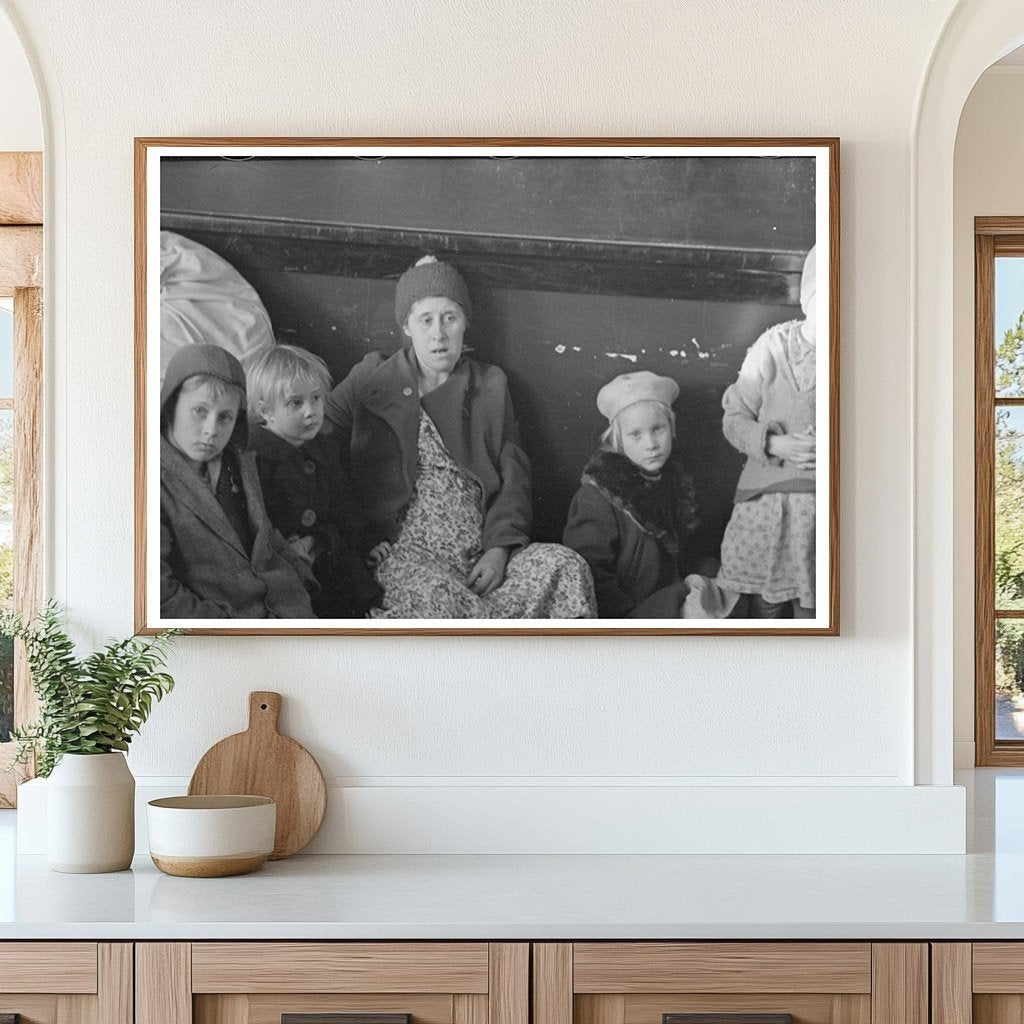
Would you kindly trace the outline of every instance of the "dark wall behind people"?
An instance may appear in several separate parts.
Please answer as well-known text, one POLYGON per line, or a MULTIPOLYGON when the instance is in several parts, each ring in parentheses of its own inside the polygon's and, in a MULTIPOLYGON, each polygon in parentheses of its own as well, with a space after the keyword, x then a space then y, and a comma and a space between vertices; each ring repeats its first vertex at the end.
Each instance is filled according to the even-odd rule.
POLYGON ((372 349, 390 353, 404 342, 393 318, 394 281, 409 262, 406 253, 364 243, 326 250, 310 236, 340 225, 365 225, 393 242, 396 229, 437 234, 449 247, 440 254, 461 268, 474 296, 474 313, 466 339, 475 356, 506 370, 533 474, 536 541, 558 541, 578 476, 604 425, 595 408, 595 394, 610 378, 636 367, 672 377, 679 383, 677 452, 688 465, 702 494, 707 545, 716 549, 729 514, 742 459, 721 437, 721 394, 734 381, 745 351, 767 326, 800 314, 795 292, 803 255, 814 242, 814 166, 810 158, 695 159, 390 159, 164 159, 160 178, 165 226, 196 239, 229 259, 260 293, 280 341, 305 347, 324 358, 337 380, 372 349), (638 243, 651 262, 622 276, 623 288, 600 272, 600 259, 620 243, 638 243), (532 240, 527 249, 546 256, 492 257, 468 251, 480 235, 532 240), (724 282, 713 270, 711 256, 724 250, 781 254, 775 263, 767 255, 724 282), (695 273, 675 279, 658 266, 659 246, 692 246, 695 273), (781 286, 765 283, 776 265, 781 286), (699 270, 705 252, 710 269, 699 270))

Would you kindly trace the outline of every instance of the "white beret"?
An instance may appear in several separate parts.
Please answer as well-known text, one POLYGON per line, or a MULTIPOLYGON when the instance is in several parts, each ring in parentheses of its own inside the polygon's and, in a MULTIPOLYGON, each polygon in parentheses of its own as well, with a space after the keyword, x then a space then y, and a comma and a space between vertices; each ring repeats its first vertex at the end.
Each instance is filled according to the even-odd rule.
POLYGON ((679 396, 679 388, 676 382, 670 378, 658 375, 648 371, 639 371, 618 376, 600 389, 597 396, 597 405, 599 412, 611 422, 625 408, 637 402, 648 400, 658 402, 670 407, 679 396))

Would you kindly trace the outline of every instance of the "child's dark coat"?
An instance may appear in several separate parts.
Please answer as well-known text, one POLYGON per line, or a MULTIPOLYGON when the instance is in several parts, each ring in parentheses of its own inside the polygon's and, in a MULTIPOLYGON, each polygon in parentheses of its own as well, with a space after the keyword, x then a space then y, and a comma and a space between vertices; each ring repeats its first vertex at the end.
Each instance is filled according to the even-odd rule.
POLYGON ((322 588, 313 599, 313 608, 319 618, 361 618, 381 596, 381 590, 366 568, 350 539, 354 531, 350 492, 334 436, 320 435, 297 447, 261 426, 251 426, 250 446, 254 450, 265 504, 270 520, 285 538, 311 536, 317 541, 319 552, 313 563, 313 572, 322 588))
POLYGON ((581 554, 591 567, 600 617, 677 618, 687 591, 683 576, 696 568, 690 538, 699 523, 692 479, 671 458, 656 481, 645 476, 625 455, 599 450, 586 465, 580 487, 572 501, 562 543, 581 554))

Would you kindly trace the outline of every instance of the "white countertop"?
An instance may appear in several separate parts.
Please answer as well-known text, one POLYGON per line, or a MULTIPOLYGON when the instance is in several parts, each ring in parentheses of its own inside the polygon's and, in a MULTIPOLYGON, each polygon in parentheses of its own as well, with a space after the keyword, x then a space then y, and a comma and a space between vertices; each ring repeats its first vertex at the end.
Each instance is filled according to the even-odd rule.
POLYGON ((42 856, 13 857, 13 814, 0 811, 0 863, 14 866, 0 873, 0 938, 183 939, 922 939, 1024 938, 1024 773, 978 772, 961 781, 969 787, 971 853, 962 856, 303 856, 268 864, 254 874, 226 879, 183 879, 162 875, 146 857, 137 857, 131 871, 102 875, 63 875, 49 871, 42 856))
POLYGON ((131 871, 105 875, 60 875, 48 870, 42 857, 22 857, 18 863, 13 891, 0 899, 0 938, 243 939, 560 939, 641 938, 672 939, 772 938, 885 939, 1024 938, 1024 856, 888 856, 884 857, 454 856, 300 857, 267 865, 255 874, 227 879, 182 879, 164 875, 139 858, 131 871))

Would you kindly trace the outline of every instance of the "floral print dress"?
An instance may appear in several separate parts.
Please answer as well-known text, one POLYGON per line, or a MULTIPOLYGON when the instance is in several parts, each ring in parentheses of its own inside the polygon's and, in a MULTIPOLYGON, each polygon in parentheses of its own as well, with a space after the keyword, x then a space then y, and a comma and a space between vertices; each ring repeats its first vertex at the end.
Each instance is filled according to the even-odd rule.
MULTIPOLYGON (((767 602, 775 604, 795 600, 805 609, 814 609, 816 597, 815 550, 816 530, 815 509, 816 497, 814 493, 791 493, 769 492, 735 505, 722 542, 720 572, 716 582, 723 589, 746 594, 760 594, 767 602)), ((785 355, 799 391, 806 392, 814 388, 816 380, 815 344, 806 342, 798 330, 789 332, 785 339, 785 355)))
POLYGON ((377 570, 377 578, 384 590, 382 609, 370 612, 373 617, 403 619, 476 619, 591 618, 597 613, 589 567, 577 553, 557 544, 531 544, 513 553, 508 562, 504 582, 487 597, 479 597, 466 584, 467 575, 482 552, 483 511, 481 486, 460 468, 449 453, 435 425, 426 412, 421 412, 418 439, 418 471, 414 496, 403 518, 400 535, 389 556, 377 570))

